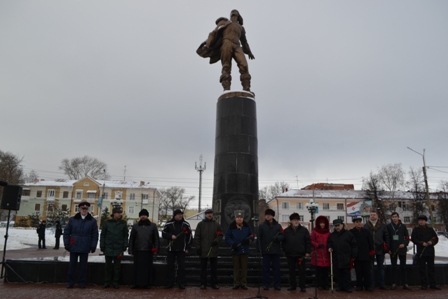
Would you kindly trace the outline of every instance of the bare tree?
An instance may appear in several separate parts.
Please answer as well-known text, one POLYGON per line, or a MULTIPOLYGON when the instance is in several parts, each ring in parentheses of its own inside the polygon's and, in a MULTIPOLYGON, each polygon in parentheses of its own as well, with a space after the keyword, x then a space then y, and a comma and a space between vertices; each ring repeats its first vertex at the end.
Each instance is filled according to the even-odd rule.
POLYGON ((373 211, 377 211, 379 218, 383 223, 386 223, 387 217, 386 215, 387 205, 382 197, 384 193, 380 178, 378 174, 371 172, 368 178, 363 180, 363 184, 362 188, 365 192, 365 198, 368 200, 372 200, 372 205, 373 211))
POLYGON ((160 192, 161 196, 160 201, 160 206, 159 211, 162 211, 161 218, 166 219, 170 217, 168 214, 173 212, 174 210, 179 209, 183 211, 187 208, 189 204, 195 197, 193 196, 188 197, 184 195, 185 193, 185 189, 180 187, 175 186, 167 189, 161 189, 160 192))
POLYGON ((24 175, 24 182, 27 183, 31 183, 35 182, 38 178, 39 177, 38 173, 34 170, 31 170, 29 173, 24 175))
POLYGON ((441 219, 445 226, 445 230, 447 230, 448 224, 448 181, 441 181, 440 183, 440 187, 441 191, 438 195, 438 215, 441 219))
MULTIPOLYGON (((11 185, 19 185, 23 183, 23 169, 21 163, 23 159, 9 152, 4 152, 0 150, 0 181, 4 181, 11 185)), ((0 219, 3 220, 7 218, 8 212, 7 210, 0 210, 0 219)), ((0 200, 3 196, 3 187, 0 187, 0 200)), ((13 211, 13 218, 15 214, 13 211)))
POLYGON ((286 192, 287 189, 289 189, 289 184, 285 182, 277 182, 273 185, 267 186, 259 190, 259 199, 265 199, 266 201, 267 202, 275 198, 275 196, 279 195, 282 193, 286 192))
POLYGON ((411 167, 408 173, 408 180, 406 184, 409 190, 413 196, 413 200, 410 206, 411 206, 413 217, 412 224, 417 225, 418 222, 417 217, 425 211, 425 199, 426 201, 425 186, 422 172, 421 168, 415 169, 411 167))
POLYGON ((388 211, 395 211, 397 205, 395 201, 395 192, 401 189, 405 186, 405 174, 402 168, 401 163, 396 163, 394 164, 389 164, 382 166, 379 170, 378 174, 378 178, 382 184, 389 193, 390 197, 389 196, 388 211))
POLYGON ((107 165, 103 162, 95 158, 90 157, 86 155, 87 156, 81 157, 77 157, 70 160, 68 159, 63 159, 59 168, 61 170, 71 179, 77 180, 87 176, 94 178, 108 179, 109 175, 103 171, 107 169, 107 165))

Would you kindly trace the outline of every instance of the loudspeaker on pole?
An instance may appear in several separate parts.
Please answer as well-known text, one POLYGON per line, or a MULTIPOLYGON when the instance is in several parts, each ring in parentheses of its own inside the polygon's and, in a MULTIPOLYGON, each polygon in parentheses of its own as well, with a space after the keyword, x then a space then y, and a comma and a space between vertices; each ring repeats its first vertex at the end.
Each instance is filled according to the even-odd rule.
POLYGON ((0 208, 2 209, 9 210, 16 210, 16 211, 20 209, 20 205, 22 192, 22 188, 21 186, 13 185, 8 185, 3 188, 3 195, 0 208))

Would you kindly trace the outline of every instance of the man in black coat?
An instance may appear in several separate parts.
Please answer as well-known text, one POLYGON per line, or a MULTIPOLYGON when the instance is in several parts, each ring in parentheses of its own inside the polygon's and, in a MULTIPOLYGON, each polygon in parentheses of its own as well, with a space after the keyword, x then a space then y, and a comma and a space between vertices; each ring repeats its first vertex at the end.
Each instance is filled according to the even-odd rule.
POLYGON ((397 212, 393 212, 391 216, 391 223, 387 225, 387 228, 389 236, 389 242, 390 246, 389 253, 391 261, 392 269, 392 279, 393 283, 391 287, 392 290, 396 289, 397 285, 397 257, 400 261, 400 270, 402 279, 403 289, 407 290, 411 290, 407 283, 406 266, 406 257, 407 247, 409 243, 409 236, 408 231, 405 225, 403 225, 399 219, 399 215, 397 212))
POLYGON ((36 231, 38 235, 38 248, 41 249, 46 249, 45 240, 46 222, 46 220, 43 220, 39 226, 36 231))
POLYGON ((352 293, 350 270, 353 266, 354 261, 358 254, 358 246, 355 238, 352 233, 345 229, 342 220, 338 219, 333 220, 334 230, 330 235, 328 242, 329 253, 333 255, 333 266, 334 276, 338 281, 338 291, 345 291, 349 293, 352 293))
POLYGON ((308 229, 299 223, 300 217, 298 213, 294 213, 289 216, 291 224, 284 230, 284 240, 282 243, 283 249, 287 258, 289 270, 290 282, 290 287, 286 290, 291 291, 297 290, 296 289, 297 284, 295 271, 298 267, 299 277, 299 286, 302 292, 306 292, 305 283, 306 276, 305 273, 305 257, 309 257, 311 253, 311 244, 310 235, 308 229))
POLYGON ((60 221, 56 221, 55 224, 55 247, 52 249, 59 249, 60 245, 60 238, 62 234, 62 227, 60 223, 60 221))
POLYGON ((175 261, 177 258, 177 263, 178 267, 177 272, 177 281, 179 289, 185 289, 185 257, 191 248, 191 243, 192 239, 190 226, 188 222, 184 220, 182 211, 178 209, 174 211, 172 219, 166 223, 162 232, 162 237, 170 242, 167 248, 167 265, 168 269, 167 274, 167 282, 166 289, 172 288, 174 286, 175 270, 175 261))
POLYGON ((385 252, 387 252, 389 247, 389 236, 388 231, 385 223, 384 225, 378 217, 378 211, 371 211, 369 221, 363 226, 370 231, 374 245, 375 254, 373 257, 371 264, 371 283, 373 288, 375 285, 374 259, 376 259, 377 265, 378 278, 378 282, 377 286, 384 291, 388 289, 385 284, 384 271, 384 266, 385 252))
POLYGON ((134 283, 130 288, 150 288, 151 278, 153 274, 153 260, 154 254, 157 254, 159 247, 159 236, 157 226, 148 219, 149 213, 146 209, 142 209, 139 213, 139 222, 133 225, 130 235, 128 253, 134 257, 134 283))
POLYGON ((271 209, 267 209, 265 212, 265 221, 259 225, 258 231, 259 235, 260 247, 263 259, 263 266, 262 277, 264 290, 269 290, 270 282, 271 266, 274 280, 274 290, 281 290, 280 286, 281 282, 280 262, 281 248, 280 244, 284 239, 283 228, 274 218, 276 213, 271 209))
POLYGON ((364 289, 371 292, 374 290, 371 285, 371 277, 370 268, 371 258, 375 253, 373 243, 370 232, 367 229, 363 228, 362 216, 358 216, 353 218, 353 222, 355 223, 355 227, 350 230, 350 231, 354 236, 358 245, 358 255, 355 261, 354 267, 355 267, 357 283, 356 290, 361 291, 364 289))
POLYGON ((427 290, 428 281, 429 279, 430 288, 432 289, 441 290, 436 284, 434 274, 434 264, 435 252, 434 247, 438 242, 438 238, 436 233, 433 228, 429 227, 426 222, 427 222, 427 218, 424 214, 418 217, 418 225, 413 230, 411 236, 412 242, 417 245, 417 254, 419 267, 419 271, 421 282, 421 290, 427 290), (428 271, 428 278, 427 280, 426 273, 426 268, 428 271))

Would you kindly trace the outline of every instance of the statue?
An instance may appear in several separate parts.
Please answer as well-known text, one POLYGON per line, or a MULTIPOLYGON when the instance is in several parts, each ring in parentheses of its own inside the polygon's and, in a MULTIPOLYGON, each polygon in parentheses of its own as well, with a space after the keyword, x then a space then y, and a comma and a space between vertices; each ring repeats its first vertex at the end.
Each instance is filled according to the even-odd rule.
POLYGON ((232 58, 236 61, 239 69, 241 83, 244 91, 250 91, 250 83, 251 77, 249 73, 247 61, 244 54, 248 55, 249 59, 255 59, 255 58, 251 51, 246 38, 246 33, 243 24, 243 19, 237 10, 232 10, 230 16, 230 20, 224 17, 221 17, 216 20, 216 27, 209 35, 207 40, 200 45, 196 52, 200 56, 204 58, 210 58, 210 64, 216 63, 217 61, 221 60, 222 66, 222 72, 220 80, 224 90, 230 90, 231 80, 231 74, 232 58))

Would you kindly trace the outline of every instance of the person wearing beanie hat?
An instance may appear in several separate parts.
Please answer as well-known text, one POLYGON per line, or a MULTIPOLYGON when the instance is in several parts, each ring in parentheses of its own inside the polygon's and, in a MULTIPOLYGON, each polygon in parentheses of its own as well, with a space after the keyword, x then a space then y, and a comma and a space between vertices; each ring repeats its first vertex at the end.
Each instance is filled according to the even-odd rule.
POLYGON ((411 290, 407 283, 406 263, 407 247, 409 244, 409 234, 406 225, 402 224, 399 218, 399 214, 396 212, 391 213, 391 222, 387 225, 387 229, 389 234, 389 242, 390 246, 389 253, 392 266, 392 281, 393 283, 391 287, 392 290, 396 289, 398 280, 397 273, 397 259, 401 260, 400 261, 400 267, 401 277, 403 289, 407 290, 411 290))
POLYGON ((148 218, 149 217, 149 213, 146 209, 142 209, 139 213, 139 217, 142 217, 140 216, 144 215, 148 218))
POLYGON ((418 224, 413 230, 411 236, 412 241, 417 247, 417 252, 419 271, 421 283, 421 289, 426 291, 429 281, 430 289, 440 290, 440 287, 437 286, 435 280, 434 264, 435 252, 434 246, 438 243, 439 240, 437 235, 433 228, 427 225, 427 217, 421 214, 418 218, 418 224))
POLYGON ((159 250, 159 233, 156 224, 152 222, 148 219, 149 215, 148 211, 146 209, 142 209, 139 213, 139 221, 135 224, 132 227, 129 240, 129 248, 128 250, 129 254, 133 256, 134 264, 134 283, 130 288, 149 288, 153 271, 153 260, 154 256, 159 250))
POLYGON ((193 242, 200 260, 201 265, 200 278, 200 289, 205 290, 207 286, 207 267, 208 261, 210 262, 211 286, 214 289, 219 289, 217 284, 218 280, 217 275, 217 258, 219 251, 218 243, 222 240, 223 236, 220 224, 213 219, 213 210, 207 209, 205 212, 205 218, 199 222, 196 228, 193 242))
POLYGON ((60 223, 60 221, 56 221, 55 224, 55 247, 52 249, 59 249, 60 245, 60 238, 62 234, 62 227, 60 223))
POLYGON ((105 260, 105 280, 103 288, 107 288, 112 285, 115 289, 119 289, 119 284, 121 268, 121 257, 129 245, 128 240, 129 233, 126 221, 122 220, 122 208, 116 205, 112 210, 112 217, 102 225, 102 228, 100 238, 100 250, 104 252, 105 260))
POLYGON ((330 255, 327 247, 328 239, 330 235, 329 224, 328 218, 325 216, 318 216, 315 222, 315 226, 311 234, 311 241, 312 249, 311 260, 311 264, 316 267, 316 281, 317 285, 320 290, 324 289, 327 290, 329 289, 329 283, 328 276, 329 278, 330 260, 330 255))
POLYGON ((369 230, 372 236, 374 243, 375 255, 372 256, 371 265, 371 285, 374 289, 375 285, 375 280, 374 261, 376 260, 377 267, 378 279, 376 286, 383 290, 387 290, 389 288, 385 286, 384 265, 385 253, 389 251, 390 246, 389 241, 389 234, 386 225, 379 219, 377 210, 372 210, 370 213, 370 218, 363 227, 369 230))
POLYGON ((350 230, 357 242, 358 246, 358 255, 355 260, 354 266, 356 274, 356 291, 362 291, 364 287, 364 289, 371 292, 374 290, 371 285, 371 280, 370 265, 372 256, 375 254, 373 242, 373 239, 369 231, 363 227, 363 220, 361 216, 352 217, 352 221, 355 223, 355 227, 350 230))
POLYGON ((333 221, 334 231, 330 235, 328 242, 328 250, 332 256, 334 276, 338 281, 338 291, 345 291, 351 294, 352 290, 350 272, 351 267, 353 267, 354 260, 358 255, 358 248, 356 240, 352 233, 345 229, 342 219, 336 219, 333 221))
POLYGON ((75 283, 74 280, 75 271, 79 260, 79 277, 78 281, 80 288, 86 288, 86 275, 88 256, 89 253, 95 253, 98 241, 98 229, 97 222, 89 212, 90 203, 86 202, 82 202, 78 204, 79 212, 69 219, 68 223, 65 227, 63 234, 64 247, 70 254, 70 259, 67 288, 73 288, 75 283))
POLYGON ((258 231, 263 263, 262 276, 263 285, 265 290, 269 290, 271 266, 274 280, 273 285, 275 290, 280 290, 281 281, 280 262, 280 256, 282 252, 281 247, 281 243, 284 239, 283 229, 281 225, 274 219, 275 213, 272 209, 267 209, 265 212, 265 221, 259 225, 258 231))
POLYGON ((305 266, 305 258, 310 256, 311 252, 311 246, 310 235, 308 229, 300 224, 300 216, 296 213, 290 214, 290 224, 284 231, 284 238, 282 245, 288 262, 290 286, 287 290, 292 291, 296 290, 297 286, 296 273, 296 268, 298 268, 299 280, 299 286, 302 292, 306 292, 305 279, 306 281, 305 266))
POLYGON ((177 260, 177 280, 179 289, 185 289, 185 256, 190 251, 192 238, 190 225, 183 217, 183 213, 180 209, 176 209, 173 213, 173 218, 166 223, 162 232, 162 237, 169 242, 167 249, 167 283, 165 287, 167 289, 174 287, 175 269, 175 260, 177 260))

